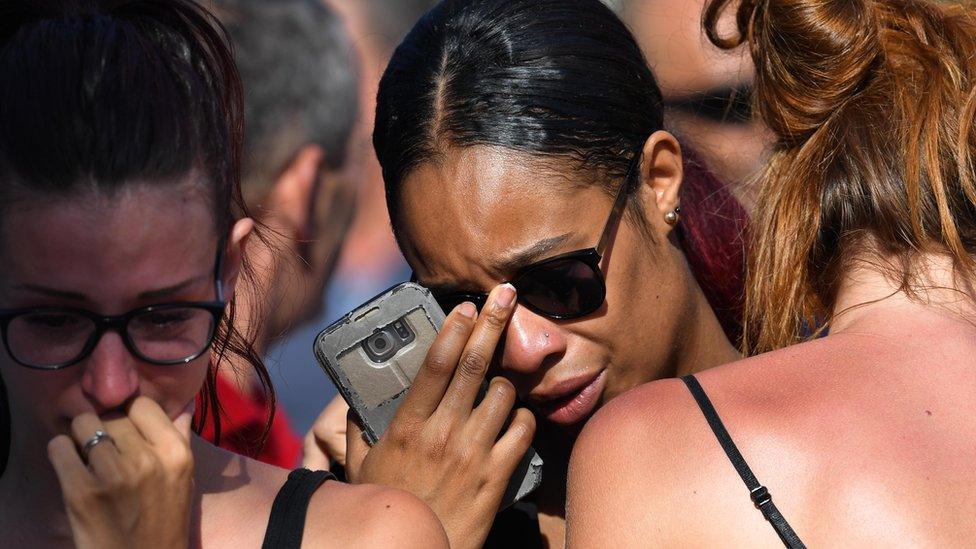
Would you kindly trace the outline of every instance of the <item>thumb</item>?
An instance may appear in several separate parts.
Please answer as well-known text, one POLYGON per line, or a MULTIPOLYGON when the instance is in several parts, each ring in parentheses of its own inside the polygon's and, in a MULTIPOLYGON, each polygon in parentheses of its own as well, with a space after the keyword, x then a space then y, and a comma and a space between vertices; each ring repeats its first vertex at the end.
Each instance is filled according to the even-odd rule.
POLYGON ((173 421, 174 426, 186 442, 190 442, 192 420, 195 409, 195 399, 190 401, 187 405, 173 421))
POLYGON ((361 482, 360 477, 363 462, 370 448, 363 436, 363 431, 354 412, 351 409, 347 414, 346 445, 346 463, 345 467, 348 479, 352 482, 357 483, 361 482))

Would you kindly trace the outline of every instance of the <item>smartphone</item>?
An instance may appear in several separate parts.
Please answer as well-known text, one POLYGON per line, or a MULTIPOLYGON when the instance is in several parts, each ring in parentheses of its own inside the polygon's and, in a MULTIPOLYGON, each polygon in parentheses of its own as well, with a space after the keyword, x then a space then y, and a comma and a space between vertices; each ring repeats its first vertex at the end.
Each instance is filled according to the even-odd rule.
MULTIPOLYGON (((404 283, 391 288, 346 315, 321 332, 316 339, 313 350, 318 361, 361 422, 367 442, 375 444, 391 423, 396 411, 424 361, 427 353, 443 323, 445 315, 428 289, 414 283, 404 283)), ((502 500, 501 510, 523 498, 541 483, 542 460, 531 446, 511 478, 502 500)))

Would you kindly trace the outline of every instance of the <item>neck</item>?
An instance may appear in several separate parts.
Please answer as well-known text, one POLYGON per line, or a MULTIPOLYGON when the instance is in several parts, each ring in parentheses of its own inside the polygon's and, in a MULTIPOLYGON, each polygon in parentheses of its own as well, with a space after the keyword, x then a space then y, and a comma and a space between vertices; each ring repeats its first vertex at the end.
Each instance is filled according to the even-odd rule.
POLYGON ((830 326, 830 333, 840 333, 850 329, 864 319, 880 311, 919 307, 938 309, 964 319, 976 321, 976 294, 973 287, 964 280, 954 268, 951 258, 937 254, 924 254, 915 259, 915 271, 907 289, 892 273, 898 276, 903 272, 894 268, 895 262, 888 262, 884 269, 877 267, 879 263, 876 257, 860 257, 852 261, 852 267, 842 277, 832 311, 830 326))
POLYGON ((690 306, 693 310, 689 318, 689 325, 675 361, 676 366, 675 378, 703 371, 707 369, 741 359, 742 355, 731 343, 702 291, 689 273, 693 286, 690 290, 690 306))

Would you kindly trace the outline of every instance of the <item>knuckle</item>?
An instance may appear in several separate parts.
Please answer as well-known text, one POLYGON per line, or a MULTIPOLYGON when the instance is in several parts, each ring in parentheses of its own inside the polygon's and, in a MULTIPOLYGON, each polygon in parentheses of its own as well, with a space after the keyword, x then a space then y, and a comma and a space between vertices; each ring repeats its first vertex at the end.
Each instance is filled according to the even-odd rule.
POLYGON ((507 379, 500 377, 495 377, 490 384, 490 390, 497 398, 503 402, 509 402, 509 407, 513 404, 516 398, 516 391, 513 384, 507 379))
POLYGON ((444 375, 448 375, 454 370, 454 365, 445 355, 438 353, 433 353, 427 356, 425 363, 425 368, 437 374, 444 375))
POLYGON ((492 310, 482 317, 484 322, 488 327, 496 330, 500 330, 504 328, 508 321, 508 309, 495 307, 492 307, 492 310))
POLYGON ((472 349, 463 355, 459 365, 459 369, 462 374, 474 378, 482 378, 487 370, 488 363, 488 359, 480 350, 472 349))

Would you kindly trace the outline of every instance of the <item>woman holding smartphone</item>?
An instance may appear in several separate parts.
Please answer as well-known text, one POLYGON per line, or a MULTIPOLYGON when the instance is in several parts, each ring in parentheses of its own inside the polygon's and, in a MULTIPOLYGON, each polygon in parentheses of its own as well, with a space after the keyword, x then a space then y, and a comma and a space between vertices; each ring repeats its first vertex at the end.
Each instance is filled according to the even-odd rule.
POLYGON ((419 282, 431 289, 447 312, 458 305, 487 324, 468 339, 446 328, 408 397, 413 405, 368 452, 354 426, 349 428, 347 465, 350 478, 405 488, 422 497, 440 515, 454 547, 497 545, 562 545, 566 469, 575 437, 596 409, 625 391, 647 381, 694 372, 738 358, 738 299, 741 286, 744 213, 727 190, 664 130, 661 94, 638 46, 621 21, 598 0, 444 1, 424 17, 397 49, 380 85, 374 144, 383 169, 392 224, 401 247, 419 282), (535 446, 545 461, 543 484, 532 497, 539 513, 526 518, 505 513, 487 538, 502 492, 535 424, 535 446), (478 385, 489 371, 495 378, 484 402, 471 410, 478 385), (520 410, 505 426, 517 394, 533 413, 520 410), (506 281, 490 299, 483 293, 506 281))
MULTIPOLYGON (((0 1, 0 254, 0 326, 4 348, 0 358, 0 540, 2 547, 258 547, 298 547, 302 542, 340 546, 444 546, 444 533, 431 511, 410 495, 376 487, 352 487, 327 480, 327 474, 301 470, 293 473, 224 452, 190 433, 194 400, 203 388, 212 389, 217 367, 234 354, 268 378, 253 350, 253 340, 234 323, 233 295, 246 270, 245 245, 255 226, 241 208, 238 177, 242 124, 240 83, 223 33, 208 12, 189 0, 94 0, 84 2, 0 1)), ((204 390, 202 401, 218 412, 218 395, 204 390)))
POLYGON ((854 547, 865 546, 970 547, 976 537, 976 418, 976 295, 973 290, 976 273, 976 11, 972 5, 924 0, 776 0, 736 3, 738 25, 731 36, 717 30, 716 19, 732 2, 717 0, 706 9, 706 28, 713 42, 728 48, 748 43, 756 68, 756 106, 779 140, 762 178, 747 293, 747 348, 763 354, 688 378, 650 383, 605 407, 583 432, 574 454, 570 477, 569 540, 571 547, 725 546, 854 547), (808 342, 807 327, 823 323, 827 336, 808 342))

